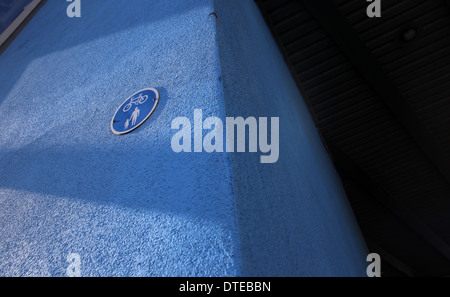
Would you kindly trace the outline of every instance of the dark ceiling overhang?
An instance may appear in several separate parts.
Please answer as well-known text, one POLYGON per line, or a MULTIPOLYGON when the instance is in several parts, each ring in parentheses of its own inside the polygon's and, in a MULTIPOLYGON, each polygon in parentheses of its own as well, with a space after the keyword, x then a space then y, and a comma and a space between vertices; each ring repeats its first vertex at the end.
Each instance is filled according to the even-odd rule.
POLYGON ((359 224, 371 251, 379 253, 384 261, 383 275, 418 276, 450 276, 450 41, 450 1, 436 0, 414 0, 382 1, 382 18, 369 18, 365 12, 370 2, 359 0, 256 0, 259 7, 312 114, 318 129, 340 175, 359 224))

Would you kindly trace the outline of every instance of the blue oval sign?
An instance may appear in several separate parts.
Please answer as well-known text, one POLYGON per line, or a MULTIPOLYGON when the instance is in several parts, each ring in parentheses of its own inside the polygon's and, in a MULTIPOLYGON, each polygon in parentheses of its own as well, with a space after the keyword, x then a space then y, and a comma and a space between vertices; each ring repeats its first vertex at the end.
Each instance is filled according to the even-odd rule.
POLYGON ((134 130, 144 123, 151 115, 157 107, 159 100, 159 94, 157 90, 152 88, 147 88, 137 92, 123 102, 116 112, 111 122, 111 129, 114 134, 119 135, 128 133, 134 130))

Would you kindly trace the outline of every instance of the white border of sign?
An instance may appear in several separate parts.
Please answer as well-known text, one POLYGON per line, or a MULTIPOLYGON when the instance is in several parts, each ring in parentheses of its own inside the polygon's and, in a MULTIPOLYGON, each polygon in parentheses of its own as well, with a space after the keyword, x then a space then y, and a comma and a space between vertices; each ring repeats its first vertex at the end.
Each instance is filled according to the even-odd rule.
POLYGON ((116 111, 111 121, 111 129, 114 134, 119 135, 123 135, 131 132, 139 127, 151 116, 158 105, 160 97, 158 92, 156 89, 152 88, 146 88, 136 92, 125 100, 122 103, 116 111), (153 91, 156 94, 155 103, 152 109, 145 119, 140 123, 132 128, 126 131, 120 132, 115 131, 114 127, 113 126, 113 122, 115 117, 121 108, 123 107, 124 103, 137 94, 147 90, 153 91))

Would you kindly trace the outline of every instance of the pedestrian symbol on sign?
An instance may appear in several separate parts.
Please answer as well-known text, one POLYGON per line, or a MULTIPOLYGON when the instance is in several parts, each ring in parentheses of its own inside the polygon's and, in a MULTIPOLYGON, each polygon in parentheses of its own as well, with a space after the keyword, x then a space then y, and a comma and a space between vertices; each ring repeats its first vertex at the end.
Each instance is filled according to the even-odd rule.
POLYGON ((133 126, 135 125, 138 117, 140 113, 140 109, 139 111, 138 107, 136 107, 134 112, 133 112, 131 117, 132 125, 133 126))

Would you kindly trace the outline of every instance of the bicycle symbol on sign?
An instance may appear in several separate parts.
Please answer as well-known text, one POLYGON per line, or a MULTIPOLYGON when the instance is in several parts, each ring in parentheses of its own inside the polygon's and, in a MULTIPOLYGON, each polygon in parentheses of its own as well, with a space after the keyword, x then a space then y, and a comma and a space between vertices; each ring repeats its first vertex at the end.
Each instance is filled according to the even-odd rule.
POLYGON ((140 105, 146 102, 148 98, 148 95, 142 95, 142 92, 138 97, 132 98, 128 104, 124 106, 123 111, 124 112, 125 112, 129 111, 132 107, 134 105, 140 105))

